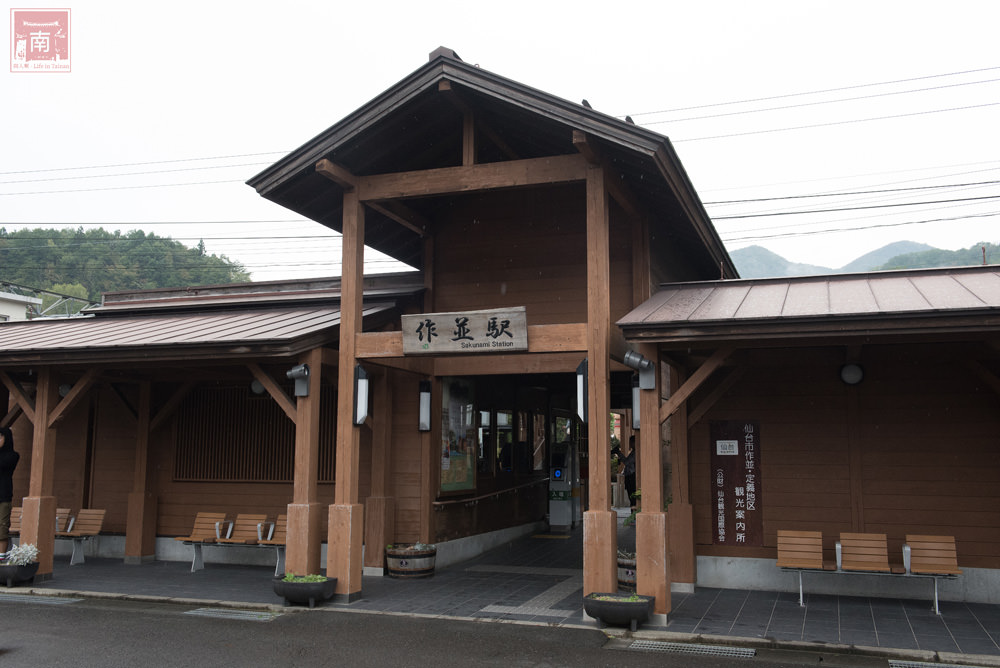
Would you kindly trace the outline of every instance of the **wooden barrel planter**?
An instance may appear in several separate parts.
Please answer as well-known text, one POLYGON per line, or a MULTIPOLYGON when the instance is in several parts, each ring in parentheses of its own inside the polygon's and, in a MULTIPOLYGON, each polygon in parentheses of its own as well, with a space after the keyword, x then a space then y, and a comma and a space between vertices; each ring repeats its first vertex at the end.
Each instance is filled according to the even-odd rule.
POLYGON ((421 545, 395 545, 386 547, 386 573, 389 577, 400 578, 418 578, 429 577, 434 574, 436 557, 436 547, 421 545))
POLYGON ((627 558, 620 555, 617 560, 617 576, 618 586, 620 590, 632 592, 636 591, 636 560, 633 558, 627 558))

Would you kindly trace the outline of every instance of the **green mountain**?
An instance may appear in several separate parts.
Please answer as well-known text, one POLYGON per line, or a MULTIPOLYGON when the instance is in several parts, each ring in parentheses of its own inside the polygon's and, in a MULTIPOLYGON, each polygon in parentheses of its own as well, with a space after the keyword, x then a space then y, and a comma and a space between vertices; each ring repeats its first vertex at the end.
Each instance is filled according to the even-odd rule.
POLYGON ((1000 245, 987 243, 980 243, 965 249, 954 251, 942 250, 920 243, 908 241, 901 241, 892 243, 862 256, 838 269, 790 262, 779 255, 760 246, 752 246, 734 251, 730 255, 742 278, 756 278, 864 272, 880 270, 979 265, 984 263, 984 247, 986 264, 1000 264, 1000 245))
POLYGON ((98 301, 102 292, 169 287, 250 282, 250 275, 240 263, 229 260, 226 256, 207 255, 203 242, 196 248, 189 248, 174 240, 137 230, 124 233, 107 231, 102 228, 68 230, 35 228, 10 231, 0 226, 0 281, 58 293, 85 294, 91 301, 98 301))

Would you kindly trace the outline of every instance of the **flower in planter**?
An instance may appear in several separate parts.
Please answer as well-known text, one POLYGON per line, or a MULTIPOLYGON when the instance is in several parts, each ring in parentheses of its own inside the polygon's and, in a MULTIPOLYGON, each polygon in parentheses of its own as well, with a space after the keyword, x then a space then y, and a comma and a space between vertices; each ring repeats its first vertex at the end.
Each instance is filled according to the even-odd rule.
POLYGON ((427 544, 419 542, 412 544, 397 544, 399 545, 387 544, 386 549, 390 551, 427 551, 436 549, 435 544, 427 544))
POLYGON ((33 544, 22 544, 10 549, 1 563, 5 565, 14 565, 23 566, 37 561, 38 553, 37 547, 33 544))

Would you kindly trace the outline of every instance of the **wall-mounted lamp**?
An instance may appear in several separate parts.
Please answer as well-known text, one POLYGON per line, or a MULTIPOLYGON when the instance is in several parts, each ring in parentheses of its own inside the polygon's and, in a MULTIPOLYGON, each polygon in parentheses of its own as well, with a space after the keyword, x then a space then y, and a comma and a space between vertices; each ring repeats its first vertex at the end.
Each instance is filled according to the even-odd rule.
POLYGON ((419 381, 419 411, 418 430, 424 432, 431 430, 431 382, 426 380, 419 381))
POLYGON ((260 381, 255 378, 252 381, 250 387, 252 392, 256 395, 260 395, 264 393, 266 389, 260 381))
POLYGON ((286 372, 286 376, 295 381, 294 392, 294 396, 299 397, 304 397, 309 396, 309 368, 307 364, 300 364, 286 372))
POLYGON ((356 364, 354 375, 354 425, 360 425, 364 423, 368 415, 369 387, 369 382, 368 375, 360 364, 356 364))
POLYGON ((72 389, 72 385, 64 383, 58 386, 58 392, 60 397, 66 397, 72 389))
POLYGON ((633 374, 632 381, 632 427, 635 431, 640 429, 640 381, 638 375, 633 374))
POLYGON ((843 382, 849 385, 854 385, 858 384, 863 380, 864 374, 864 369, 858 364, 850 363, 842 366, 840 370, 840 377, 843 382))
POLYGON ((577 412, 581 421, 587 424, 588 399, 589 395, 588 384, 588 362, 586 357, 578 366, 576 371, 577 391, 577 412))
POLYGON ((629 350, 624 355, 623 361, 626 366, 639 371, 639 388, 644 390, 655 389, 656 385, 656 376, 655 371, 656 365, 650 360, 640 353, 629 350))

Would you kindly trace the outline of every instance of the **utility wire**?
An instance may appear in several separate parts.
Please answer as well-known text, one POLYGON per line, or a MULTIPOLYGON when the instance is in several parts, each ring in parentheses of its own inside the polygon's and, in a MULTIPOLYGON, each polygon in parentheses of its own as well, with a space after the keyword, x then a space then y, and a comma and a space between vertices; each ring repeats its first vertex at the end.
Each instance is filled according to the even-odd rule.
POLYGON ((819 90, 785 94, 734 101, 714 103, 655 111, 631 113, 632 117, 664 113, 670 113, 722 106, 726 106, 812 95, 821 94, 903 83, 954 76, 998 70, 1000 66, 982 68, 956 72, 932 75, 888 81, 853 85, 819 90))
POLYGON ((723 220, 768 217, 782 215, 794 215, 848 211, 924 205, 1000 199, 999 195, 968 198, 959 198, 946 200, 911 202, 853 207, 846 207, 810 210, 785 211, 766 213, 749 214, 743 215, 715 216, 712 220, 723 220))

